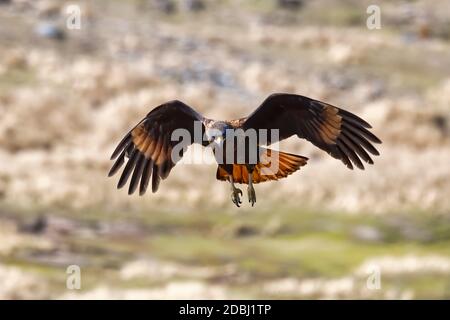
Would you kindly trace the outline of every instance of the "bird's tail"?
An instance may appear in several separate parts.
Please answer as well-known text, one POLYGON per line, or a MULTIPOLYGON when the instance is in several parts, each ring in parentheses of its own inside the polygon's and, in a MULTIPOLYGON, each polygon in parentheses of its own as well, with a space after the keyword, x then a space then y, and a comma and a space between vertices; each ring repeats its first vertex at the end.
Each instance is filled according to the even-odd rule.
MULTIPOLYGON (((254 183, 277 180, 284 178, 298 170, 307 163, 308 158, 301 156, 269 149, 262 148, 263 151, 260 157, 260 162, 255 166, 252 178, 254 183)), ((248 184, 248 172, 246 164, 233 164, 233 181, 236 183, 241 183, 248 184)), ((216 176, 217 180, 228 180, 229 174, 221 165, 219 165, 216 176)))

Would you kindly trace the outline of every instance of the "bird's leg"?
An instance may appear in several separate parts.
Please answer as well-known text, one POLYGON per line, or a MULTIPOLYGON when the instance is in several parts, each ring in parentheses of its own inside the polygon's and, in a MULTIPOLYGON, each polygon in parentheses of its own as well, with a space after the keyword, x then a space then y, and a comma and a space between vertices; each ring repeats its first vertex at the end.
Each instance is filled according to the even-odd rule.
POLYGON ((232 194, 231 192, 231 198, 233 203, 239 208, 242 202, 240 198, 240 195, 243 195, 242 190, 238 189, 234 184, 233 178, 230 174, 229 180, 231 185, 232 194))
POLYGON ((253 186, 253 182, 252 180, 253 174, 249 172, 248 179, 249 182, 247 191, 248 195, 249 202, 252 204, 252 208, 256 202, 256 195, 255 190, 253 186))

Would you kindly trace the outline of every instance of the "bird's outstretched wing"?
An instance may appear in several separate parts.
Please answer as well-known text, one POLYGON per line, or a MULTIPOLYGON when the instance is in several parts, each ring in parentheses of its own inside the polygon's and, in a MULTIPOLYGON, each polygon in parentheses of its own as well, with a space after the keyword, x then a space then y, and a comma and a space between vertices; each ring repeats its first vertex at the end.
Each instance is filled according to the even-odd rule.
MULTIPOLYGON (((351 170, 355 164, 359 169, 365 169, 361 159, 372 165, 373 161, 368 152, 374 155, 380 155, 372 143, 381 143, 380 139, 368 130, 372 127, 365 121, 352 113, 328 104, 299 95, 281 93, 271 95, 249 116, 243 121, 242 126, 244 130, 251 129, 279 129, 279 141, 294 135, 306 139, 335 158, 340 160, 351 170)), ((278 141, 270 141, 273 143, 278 141)))
POLYGON ((132 174, 128 192, 130 194, 134 193, 140 181, 139 195, 143 195, 146 191, 151 177, 152 181, 152 192, 156 192, 159 186, 160 180, 167 178, 171 170, 175 165, 175 159, 172 158, 172 151, 179 142, 185 144, 178 154, 180 159, 186 150, 187 146, 195 142, 201 143, 201 141, 194 141, 195 133, 194 135, 195 122, 201 123, 202 135, 204 131, 203 120, 205 119, 198 113, 190 107, 180 101, 174 100, 161 105, 155 108, 126 135, 118 145, 111 156, 111 160, 117 159, 109 172, 109 176, 114 175, 122 166, 128 157, 128 161, 119 180, 117 187, 122 188, 127 182, 130 175, 132 174), (172 141, 172 133, 177 129, 186 129, 189 133, 189 141, 172 141))

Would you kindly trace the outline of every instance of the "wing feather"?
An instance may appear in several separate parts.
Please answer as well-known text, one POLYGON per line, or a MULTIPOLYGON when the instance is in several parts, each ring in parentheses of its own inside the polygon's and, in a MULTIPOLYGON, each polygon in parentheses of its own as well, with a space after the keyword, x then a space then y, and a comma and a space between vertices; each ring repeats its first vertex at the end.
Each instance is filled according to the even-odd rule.
POLYGON ((153 167, 152 184, 152 192, 154 193, 158 190, 161 178, 160 177, 159 172, 159 168, 157 164, 155 163, 153 163, 153 167))
POLYGON ((140 153, 139 153, 137 157, 138 158, 130 182, 128 194, 133 194, 137 187, 139 183, 140 178, 141 178, 144 167, 144 162, 145 158, 144 154, 140 153))
POLYGON ((108 174, 110 176, 114 175, 125 163, 127 157, 128 160, 119 179, 117 187, 121 188, 127 183, 130 176, 131 178, 128 193, 133 194, 139 186, 139 194, 142 195, 146 192, 150 179, 152 179, 152 192, 157 192, 161 179, 167 178, 175 163, 172 158, 172 150, 180 141, 171 141, 172 133, 177 129, 184 129, 189 131, 190 135, 190 141, 183 141, 183 151, 192 143, 198 143, 202 144, 202 141, 194 141, 195 133, 194 135, 195 122, 199 120, 202 124, 201 127, 204 133, 204 124, 205 118, 184 103, 174 100, 161 105, 154 109, 132 129, 123 138, 119 143, 111 155, 111 159, 115 161, 108 174))
POLYGON ((359 157, 360 157, 366 162, 370 164, 373 164, 373 161, 366 151, 358 144, 353 140, 351 136, 349 137, 348 138, 346 133, 344 133, 341 137, 342 140, 352 149, 356 151, 359 157))
POLYGON ((343 127, 348 129, 357 135, 362 136, 374 143, 381 143, 381 142, 378 137, 377 137, 369 131, 366 129, 360 126, 357 126, 346 121, 343 122, 343 127))
POLYGON ((119 157, 113 165, 110 170, 108 174, 109 177, 113 176, 121 167, 124 164, 125 160, 126 149, 124 149, 121 153, 119 157))
POLYGON ((142 177, 140 183, 139 195, 143 195, 146 192, 149 182, 152 172, 153 166, 153 161, 150 159, 146 157, 145 160, 144 171, 143 169, 142 177))
MULTIPOLYGON (((353 169, 353 165, 364 170, 363 161, 369 164, 374 163, 368 153, 379 155, 378 150, 372 145, 381 143, 381 140, 368 130, 372 128, 369 123, 352 113, 329 104, 298 95, 290 94, 273 94, 266 99, 252 114, 242 120, 244 130, 251 129, 279 130, 279 140, 283 140, 294 135, 309 141, 332 156, 342 161, 348 168, 353 169)), ((273 143, 277 141, 269 141, 273 143)))
POLYGON ((129 133, 123 138, 114 151, 111 156, 110 160, 114 160, 122 151, 124 149, 126 149, 131 142, 132 140, 131 133, 129 133))
POLYGON ((134 149, 123 171, 118 183, 117 188, 119 189, 123 187, 127 182, 129 177, 133 170, 135 166, 138 154, 138 149, 134 149))

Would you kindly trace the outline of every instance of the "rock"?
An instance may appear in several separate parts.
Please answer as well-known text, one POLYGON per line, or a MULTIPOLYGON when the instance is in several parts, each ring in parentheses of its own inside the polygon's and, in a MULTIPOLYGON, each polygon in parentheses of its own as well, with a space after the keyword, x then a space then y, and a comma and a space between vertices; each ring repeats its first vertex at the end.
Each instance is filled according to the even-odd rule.
POLYGON ((443 134, 445 134, 447 133, 449 128, 448 123, 448 118, 445 116, 441 114, 436 114, 438 115, 434 115, 431 120, 432 120, 433 125, 439 129, 443 134))
POLYGON ((200 11, 205 9, 205 5, 204 1, 200 0, 184 0, 183 3, 183 7, 188 11, 193 11, 195 12, 200 11))
POLYGON ((229 267, 224 268, 202 267, 191 266, 162 261, 151 259, 139 259, 125 264, 120 271, 120 277, 125 280, 144 278, 152 280, 165 280, 179 277, 204 279, 220 277, 224 275, 232 275, 234 270, 229 267))
POLYGON ((363 226, 359 226, 355 227, 352 231, 352 234, 356 239, 369 242, 379 242, 383 240, 383 236, 381 232, 378 229, 371 226, 367 226, 361 225, 363 226))
POLYGON ((59 27, 52 23, 41 23, 36 27, 35 31, 37 35, 43 38, 45 38, 57 40, 64 40, 65 38, 65 32, 59 27))
POLYGON ((254 227, 249 225, 237 225, 233 231, 233 235, 236 237, 244 237, 253 236, 258 234, 258 230, 254 227))
POLYGON ((292 10, 293 9, 300 9, 303 5, 303 1, 301 0, 277 0, 277 4, 280 8, 292 10))
POLYGON ((31 233, 38 234, 43 233, 47 227, 48 224, 47 219, 45 216, 38 216, 30 222, 21 224, 19 227, 19 231, 27 233, 31 233))
POLYGON ((175 3, 171 0, 153 0, 153 5, 155 9, 162 12, 166 14, 173 14, 176 12, 176 8, 175 3))

